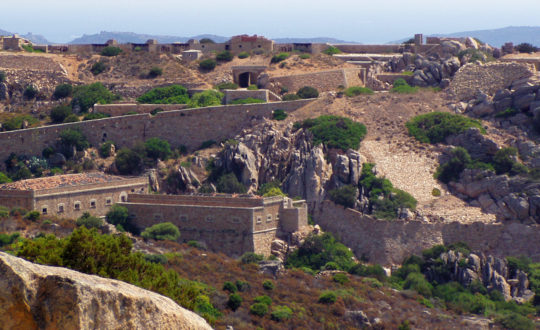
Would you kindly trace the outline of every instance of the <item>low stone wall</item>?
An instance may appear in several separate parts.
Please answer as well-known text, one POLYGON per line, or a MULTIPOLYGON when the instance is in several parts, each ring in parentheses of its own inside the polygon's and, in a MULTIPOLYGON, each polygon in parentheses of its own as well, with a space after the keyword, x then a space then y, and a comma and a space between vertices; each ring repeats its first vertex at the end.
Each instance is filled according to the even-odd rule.
POLYGON ((345 53, 398 53, 403 51, 404 45, 370 45, 348 44, 333 44, 332 46, 336 47, 340 50, 345 53))
POLYGON ((225 100, 225 104, 230 104, 232 101, 240 99, 252 98, 261 100, 265 102, 269 102, 269 94, 267 89, 255 90, 248 90, 241 89, 237 90, 224 90, 225 100))
POLYGON ((357 257, 367 257, 370 262, 384 265, 401 264, 404 259, 412 254, 420 254, 422 250, 426 249, 438 244, 449 244, 457 242, 465 242, 474 250, 500 257, 526 255, 536 262, 540 261, 540 226, 531 226, 513 222, 506 224, 496 224, 477 222, 469 224, 464 224, 456 222, 446 223, 427 223, 419 221, 392 221, 378 220, 351 209, 347 209, 328 201, 321 204, 320 208, 316 209, 313 215, 315 222, 320 225, 323 230, 331 232, 343 243, 352 249, 357 257))
POLYGON ((361 69, 339 69, 341 70, 336 70, 316 72, 297 75, 274 77, 269 78, 269 83, 276 85, 287 87, 290 93, 294 93, 304 86, 310 86, 315 88, 320 92, 337 90, 340 85, 346 88, 352 86, 363 86, 364 84, 362 80, 363 72, 361 69))
POLYGON ((378 74, 377 77, 378 80, 391 84, 392 84, 398 79, 404 79, 407 83, 411 84, 413 76, 411 75, 399 74, 385 73, 383 74, 378 74))
POLYGON ((119 116, 136 113, 137 114, 150 113, 157 109, 161 109, 164 111, 168 111, 185 109, 188 106, 184 104, 145 104, 127 103, 122 104, 98 104, 94 105, 94 111, 97 112, 111 115, 112 116, 119 116))

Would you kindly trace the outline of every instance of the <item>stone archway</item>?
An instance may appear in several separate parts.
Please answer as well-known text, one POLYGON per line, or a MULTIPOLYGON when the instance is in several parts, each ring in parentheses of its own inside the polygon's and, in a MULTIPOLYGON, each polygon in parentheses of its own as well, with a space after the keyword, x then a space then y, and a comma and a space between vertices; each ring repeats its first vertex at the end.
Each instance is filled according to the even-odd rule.
POLYGON ((268 68, 265 66, 232 66, 233 76, 234 82, 243 88, 247 87, 251 84, 257 84, 257 81, 260 74, 264 72, 268 68))
POLYGON ((249 86, 251 82, 250 79, 250 72, 245 72, 240 74, 239 73, 238 83, 237 83, 239 87, 244 88, 250 87, 249 86))

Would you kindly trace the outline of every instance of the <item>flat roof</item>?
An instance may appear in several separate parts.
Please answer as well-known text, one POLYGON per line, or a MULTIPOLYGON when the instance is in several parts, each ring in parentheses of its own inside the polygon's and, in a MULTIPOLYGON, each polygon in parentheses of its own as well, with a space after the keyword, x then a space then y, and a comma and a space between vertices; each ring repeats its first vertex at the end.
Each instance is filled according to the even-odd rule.
POLYGON ((69 174, 45 177, 23 180, 0 185, 0 190, 12 190, 33 191, 65 187, 79 186, 91 184, 103 183, 126 180, 126 178, 118 176, 109 175, 98 172, 91 172, 89 173, 69 174))

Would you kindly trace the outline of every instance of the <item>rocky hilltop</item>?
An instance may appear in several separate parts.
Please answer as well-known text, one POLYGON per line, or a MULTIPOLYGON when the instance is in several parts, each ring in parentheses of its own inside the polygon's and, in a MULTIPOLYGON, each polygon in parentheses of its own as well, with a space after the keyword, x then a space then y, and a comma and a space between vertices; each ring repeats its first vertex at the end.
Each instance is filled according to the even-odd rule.
POLYGON ((168 298, 120 281, 93 276, 62 268, 39 265, 0 252, 0 315, 3 329, 128 329, 211 329, 204 319, 194 313, 184 309, 168 298))

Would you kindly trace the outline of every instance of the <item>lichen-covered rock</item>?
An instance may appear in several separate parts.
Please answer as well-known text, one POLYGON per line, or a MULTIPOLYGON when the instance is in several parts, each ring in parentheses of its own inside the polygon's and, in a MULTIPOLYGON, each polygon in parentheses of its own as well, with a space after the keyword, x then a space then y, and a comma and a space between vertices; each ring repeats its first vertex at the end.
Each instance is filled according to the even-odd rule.
POLYGON ((0 252, 0 314, 1 325, 2 329, 156 329, 211 329, 204 319, 194 313, 184 309, 169 298, 120 281, 85 274, 63 268, 38 265, 10 255, 0 252))

